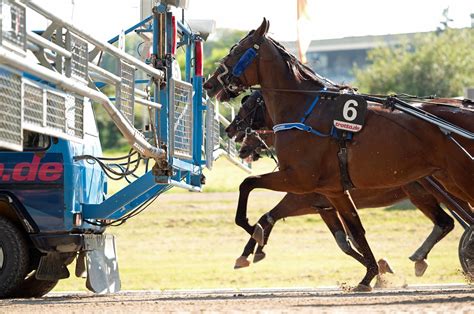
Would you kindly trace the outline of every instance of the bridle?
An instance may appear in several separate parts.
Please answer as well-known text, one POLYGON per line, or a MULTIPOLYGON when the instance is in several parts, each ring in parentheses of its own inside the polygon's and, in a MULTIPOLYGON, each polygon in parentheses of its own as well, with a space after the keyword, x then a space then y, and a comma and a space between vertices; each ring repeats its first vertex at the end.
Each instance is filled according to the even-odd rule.
POLYGON ((257 151, 257 149, 264 149, 267 153, 268 156, 272 159, 273 159, 277 167, 278 167, 278 161, 274 154, 273 153, 271 148, 270 148, 262 137, 267 135, 274 134, 273 130, 264 129, 254 130, 250 128, 248 128, 245 133, 245 137, 243 141, 245 143, 246 140, 248 136, 252 135, 256 137, 259 142, 259 146, 254 147, 254 152, 258 154, 262 151, 257 151))
MULTIPOLYGON (((240 58, 235 65, 231 66, 226 64, 226 62, 234 53, 238 48, 239 43, 235 45, 231 49, 229 54, 221 60, 220 64, 216 71, 217 73, 216 79, 224 91, 230 98, 234 98, 251 86, 244 84, 241 78, 247 68, 251 65, 254 60, 258 59, 258 52, 265 36, 262 36, 257 42, 253 43, 252 47, 246 49, 245 51, 239 52, 235 56, 240 58)), ((250 32, 243 40, 253 33, 250 32)))
MULTIPOLYGON (((256 96, 255 103, 256 103, 246 115, 242 118, 238 115, 234 118, 233 122, 237 132, 238 130, 239 132, 243 131, 247 132, 248 129, 252 129, 254 127, 253 125, 259 111, 259 108, 263 116, 266 109, 265 108, 265 104, 263 98, 264 97, 260 94, 256 96)), ((244 102, 243 108, 246 108, 245 104, 244 102)))

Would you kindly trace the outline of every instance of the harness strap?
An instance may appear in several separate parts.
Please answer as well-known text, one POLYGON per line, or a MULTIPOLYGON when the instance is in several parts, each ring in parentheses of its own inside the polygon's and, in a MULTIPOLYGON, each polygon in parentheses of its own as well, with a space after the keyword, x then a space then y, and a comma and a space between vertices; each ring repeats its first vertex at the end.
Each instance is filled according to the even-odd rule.
POLYGON ((303 123, 281 123, 283 124, 278 124, 274 126, 273 125, 273 130, 275 133, 288 130, 295 129, 308 132, 316 135, 322 137, 327 137, 331 135, 329 134, 325 134, 318 131, 314 129, 310 126, 303 123))
POLYGON ((355 188, 354 184, 351 180, 348 170, 348 157, 347 150, 348 132, 344 131, 340 132, 340 134, 338 129, 338 137, 339 151, 337 155, 338 156, 340 173, 341 177, 341 183, 345 192, 355 188))
MULTIPOLYGON (((304 114, 304 115, 300 121, 302 123, 304 123, 309 116, 311 114, 319 100, 320 96, 319 93, 315 98, 313 102, 308 109, 304 114)), ((327 89, 325 86, 322 90, 322 91, 326 91, 327 89)))

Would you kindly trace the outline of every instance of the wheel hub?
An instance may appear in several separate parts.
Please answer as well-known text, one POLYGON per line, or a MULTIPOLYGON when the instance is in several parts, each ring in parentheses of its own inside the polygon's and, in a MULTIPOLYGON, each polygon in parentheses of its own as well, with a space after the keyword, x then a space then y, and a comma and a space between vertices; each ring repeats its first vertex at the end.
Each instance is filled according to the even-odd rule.
POLYGON ((4 257, 3 249, 1 246, 0 249, 0 271, 3 267, 3 265, 4 257))
POLYGON ((472 225, 471 228, 465 231, 462 237, 460 242, 459 253, 460 257, 461 265, 465 273, 471 276, 474 276, 474 228, 472 225))

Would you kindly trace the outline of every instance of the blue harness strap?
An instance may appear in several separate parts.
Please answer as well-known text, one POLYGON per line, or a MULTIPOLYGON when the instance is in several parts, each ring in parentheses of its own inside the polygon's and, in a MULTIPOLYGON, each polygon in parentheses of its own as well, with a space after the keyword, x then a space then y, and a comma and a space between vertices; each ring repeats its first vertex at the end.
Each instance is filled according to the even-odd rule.
MULTIPOLYGON (((310 126, 304 123, 313 111, 317 104, 320 98, 320 95, 317 95, 306 112, 305 112, 303 117, 302 118, 299 123, 295 122, 291 123, 286 123, 278 124, 273 127, 273 130, 276 134, 276 132, 288 130, 295 129, 308 132, 316 135, 322 137, 327 137, 331 135, 332 134, 325 134, 318 131, 314 129, 310 126)), ((324 88, 321 90, 325 90, 328 88, 324 88)))
POLYGON ((281 123, 283 124, 278 124, 273 127, 273 130, 275 133, 288 130, 295 129, 308 132, 316 135, 322 137, 327 137, 331 135, 329 134, 325 134, 318 131, 314 129, 310 126, 303 123, 281 123))
MULTIPOLYGON (((315 98, 313 102, 308 109, 304 114, 304 115, 300 122, 303 123, 304 123, 309 116, 311 114, 319 100, 320 96, 319 93, 315 98)), ((322 91, 326 91, 327 89, 325 86, 322 90, 322 91)))

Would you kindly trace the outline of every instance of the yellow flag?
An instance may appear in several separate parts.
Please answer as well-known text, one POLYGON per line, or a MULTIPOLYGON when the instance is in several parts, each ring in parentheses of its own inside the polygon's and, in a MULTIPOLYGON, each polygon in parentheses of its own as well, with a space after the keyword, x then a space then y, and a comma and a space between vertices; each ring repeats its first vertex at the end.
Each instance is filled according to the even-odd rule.
POLYGON ((310 15, 308 11, 308 0, 297 0, 297 40, 298 54, 299 58, 302 63, 307 63, 306 52, 311 42, 311 20, 310 15))

